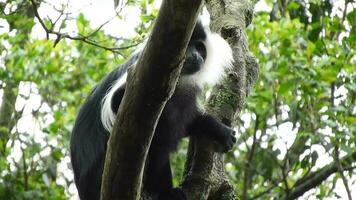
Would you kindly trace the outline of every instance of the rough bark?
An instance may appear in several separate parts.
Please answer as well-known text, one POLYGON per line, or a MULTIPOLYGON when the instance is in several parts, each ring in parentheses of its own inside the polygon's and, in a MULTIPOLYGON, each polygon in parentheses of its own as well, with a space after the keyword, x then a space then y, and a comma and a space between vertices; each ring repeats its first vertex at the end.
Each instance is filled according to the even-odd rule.
MULTIPOLYGON (((246 98, 255 82, 258 76, 258 66, 255 60, 251 55, 248 49, 248 45, 245 32, 245 28, 251 23, 253 10, 252 6, 247 0, 206 0, 206 5, 211 16, 211 30, 218 33, 230 43, 234 53, 234 68, 228 72, 228 76, 222 83, 214 88, 206 107, 207 111, 221 120, 224 124, 231 125, 235 115, 241 111, 246 98)), ((189 200, 202 199, 237 199, 233 186, 229 182, 224 169, 224 163, 223 154, 215 152, 215 144, 210 140, 205 138, 197 140, 193 137, 190 141, 183 185, 184 192, 187 194, 189 200)))
POLYGON ((186 48, 196 20, 198 11, 201 5, 201 0, 165 0, 162 4, 159 14, 152 32, 144 50, 137 63, 137 67, 129 71, 129 73, 126 91, 119 109, 118 114, 111 136, 109 140, 103 177, 101 197, 102 200, 112 200, 117 199, 128 200, 139 199, 144 165, 148 150, 158 119, 165 104, 172 94, 175 88, 184 58, 186 48), (161 49, 165 51, 156 51, 161 49))

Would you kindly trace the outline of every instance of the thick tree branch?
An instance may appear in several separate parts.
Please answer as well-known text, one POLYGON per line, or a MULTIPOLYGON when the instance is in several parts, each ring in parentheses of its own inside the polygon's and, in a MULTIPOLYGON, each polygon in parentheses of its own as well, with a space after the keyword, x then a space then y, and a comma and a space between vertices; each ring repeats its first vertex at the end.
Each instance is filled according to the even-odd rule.
MULTIPOLYGON (((280 199, 295 199, 301 196, 306 192, 311 189, 314 188, 320 184, 324 181, 331 175, 337 172, 338 171, 337 162, 335 161, 328 165, 306 176, 301 180, 298 180, 294 186, 290 191, 289 196, 290 197, 283 197, 280 199)), ((353 168, 347 166, 351 166, 351 165, 356 162, 356 152, 353 153, 345 157, 341 159, 340 158, 340 163, 343 165, 345 170, 349 169, 352 170, 353 168)))
MULTIPOLYGON (((245 27, 251 23, 252 15, 252 7, 248 1, 244 0, 206 0, 208 10, 211 16, 211 30, 218 33, 228 41, 233 50, 235 63, 233 70, 228 73, 228 77, 222 84, 215 87, 213 91, 207 107, 207 111, 218 118, 227 125, 231 125, 231 123, 234 119, 235 114, 240 112, 247 96, 251 88, 254 84, 258 75, 258 66, 255 60, 250 54, 247 43, 246 35, 244 31, 245 27)), ((183 186, 184 191, 188 194, 188 199, 226 199, 236 199, 236 195, 225 174, 224 167, 223 154, 214 151, 215 146, 213 142, 207 139, 198 139, 192 138, 190 142, 183 186)))
POLYGON ((198 11, 201 5, 201 0, 167 0, 163 2, 154 27, 149 39, 137 63, 137 67, 133 68, 129 72, 125 94, 119 108, 117 118, 110 139, 109 139, 103 176, 101 200, 113 200, 117 199, 126 200, 135 200, 139 198, 144 164, 157 121, 167 101, 173 93, 184 59, 185 51, 194 26, 196 21, 198 11))

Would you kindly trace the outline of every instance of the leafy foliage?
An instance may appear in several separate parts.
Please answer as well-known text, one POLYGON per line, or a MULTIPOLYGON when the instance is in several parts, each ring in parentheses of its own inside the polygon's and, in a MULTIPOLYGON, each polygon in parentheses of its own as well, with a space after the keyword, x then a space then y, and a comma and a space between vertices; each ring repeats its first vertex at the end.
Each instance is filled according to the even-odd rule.
MULTIPOLYGON (((308 180, 313 172, 335 162, 335 149, 340 149, 345 157, 355 155, 356 150, 355 101, 355 82, 356 78, 355 67, 355 24, 349 20, 355 15, 355 10, 346 14, 346 18, 341 15, 330 15, 330 8, 325 4, 329 1, 315 2, 320 6, 314 11, 314 3, 309 2, 312 16, 297 15, 291 18, 292 12, 301 7, 298 1, 293 1, 284 7, 288 10, 277 19, 270 21, 270 13, 263 12, 257 13, 251 26, 248 31, 248 37, 250 41, 250 48, 257 57, 260 67, 260 78, 247 102, 247 106, 239 124, 240 139, 238 148, 234 152, 234 156, 230 155, 228 160, 236 169, 235 173, 230 173, 244 199, 266 199, 286 197, 308 180), (303 23, 304 16, 310 19, 303 23), (325 13, 319 8, 325 6, 325 13)), ((334 178, 315 185, 316 189, 310 195, 322 199, 343 194, 343 199, 347 196, 344 190, 334 190, 335 182, 341 183, 341 177, 338 173, 334 178)), ((355 167, 355 156, 352 162, 342 163, 344 169, 355 167)), ((343 173, 346 178, 354 180, 355 176, 351 169, 350 173, 343 173)))
MULTIPOLYGON (((355 72, 356 60, 356 11, 351 9, 339 12, 337 6, 326 1, 291 1, 285 5, 280 2, 265 1, 273 8, 270 12, 256 12, 253 24, 248 28, 249 47, 257 57, 260 67, 260 78, 248 100, 245 109, 236 122, 238 129, 238 145, 235 150, 226 156, 226 170, 242 199, 267 199, 278 198, 291 199, 298 196, 291 196, 304 183, 313 183, 314 178, 332 168, 331 177, 304 189, 302 194, 308 191, 304 197, 311 196, 321 199, 341 197, 346 198, 345 189, 335 189, 336 184, 343 186, 342 179, 355 180, 356 140, 356 99, 356 76, 355 72), (338 164, 346 171, 341 174, 338 164)), ((9 1, 0 2, 1 20, 0 47, 0 199, 67 199, 76 193, 68 154, 70 133, 76 112, 93 86, 106 74, 125 60, 131 53, 133 49, 122 49, 118 55, 81 41, 64 39, 55 45, 56 41, 39 38, 33 32, 36 21, 30 4, 26 1, 9 1)), ((127 1, 127 5, 136 6, 141 10, 140 23, 135 30, 137 34, 129 38, 115 38, 96 28, 92 28, 89 20, 82 14, 77 15, 75 23, 77 33, 106 47, 126 46, 140 42, 147 33, 157 12, 152 5, 155 1, 127 1)), ((172 162, 175 172, 175 186, 179 183, 183 171, 187 142, 183 141, 172 162)), ((69 24, 66 18, 60 22, 60 31, 69 24)), ((51 27, 53 22, 45 18, 46 27, 51 27)), ((348 1, 347 5, 355 7, 354 3, 348 1)), ((355 185, 348 181, 349 188, 355 185)))
MULTIPOLYGON (((1 90, 0 95, 2 99, 0 120, 1 132, 0 142, 1 146, 0 167, 0 199, 67 199, 75 193, 72 173, 70 169, 69 148, 69 137, 77 111, 92 88, 103 76, 123 62, 132 49, 122 50, 118 56, 113 53, 79 41, 64 40, 54 46, 54 41, 34 37, 30 34, 34 24, 33 15, 26 15, 16 8, 20 5, 32 10, 30 5, 25 2, 13 2, 9 1, 6 5, 11 11, 0 17, 6 20, 5 24, 9 25, 9 30, 0 35, 1 53, 0 80, 1 90), (4 114, 3 109, 11 111, 4 114)), ((108 46, 116 46, 116 39, 111 39, 101 30, 92 29, 84 16, 80 14, 76 21, 78 32, 83 35, 93 33, 90 39, 97 41, 105 41, 101 44, 108 46)), ((120 40, 121 46, 130 45, 129 40, 120 40)), ((138 40, 133 37, 132 41, 138 40)))

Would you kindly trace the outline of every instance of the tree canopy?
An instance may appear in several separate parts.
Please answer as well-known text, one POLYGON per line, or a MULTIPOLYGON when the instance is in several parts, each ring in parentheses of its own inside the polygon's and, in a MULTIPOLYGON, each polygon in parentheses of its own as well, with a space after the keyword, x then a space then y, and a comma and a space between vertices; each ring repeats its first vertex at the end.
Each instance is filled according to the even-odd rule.
MULTIPOLYGON (((356 10, 354 1, 308 0, 255 1, 255 11, 252 22, 247 29, 248 47, 256 58, 260 69, 258 81, 252 88, 240 113, 232 122, 237 131, 238 144, 225 157, 225 169, 237 195, 242 199, 350 199, 355 198, 356 136, 356 10)), ((61 5, 48 2, 33 1, 37 6, 26 0, 22 1, 5 0, 0 2, 0 199, 67 199, 77 197, 69 156, 69 139, 76 113, 90 91, 107 73, 124 62, 143 40, 149 31, 158 11, 154 1, 148 0, 132 0, 119 3, 116 16, 100 26, 94 26, 85 14, 68 9, 70 3, 61 5), (105 31, 112 19, 125 20, 123 10, 134 7, 140 10, 139 22, 134 30, 134 34, 127 38, 115 36, 105 31), (42 5, 52 9, 51 16, 43 15, 42 5)), ((174 183, 178 186, 183 175, 188 143, 186 139, 181 143, 177 153, 173 155, 174 183)), ((226 34, 242 34, 236 32, 220 31, 226 34)), ((207 93, 211 93, 211 88, 206 88, 207 93)))

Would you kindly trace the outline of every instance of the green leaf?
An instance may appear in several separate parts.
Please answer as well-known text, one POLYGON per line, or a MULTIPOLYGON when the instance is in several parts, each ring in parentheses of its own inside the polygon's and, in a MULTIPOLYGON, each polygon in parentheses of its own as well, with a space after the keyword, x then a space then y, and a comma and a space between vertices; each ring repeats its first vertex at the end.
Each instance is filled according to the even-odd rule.
POLYGON ((285 95, 294 88, 295 84, 296 83, 292 81, 289 81, 281 83, 279 88, 278 93, 283 96, 285 95))
POLYGON ((79 33, 83 33, 85 32, 87 27, 89 27, 89 23, 85 18, 83 14, 84 13, 80 13, 78 16, 76 23, 77 24, 77 28, 79 32, 79 33))
POLYGON ((290 2, 288 5, 288 9, 291 10, 295 10, 299 8, 301 6, 295 2, 290 2))

